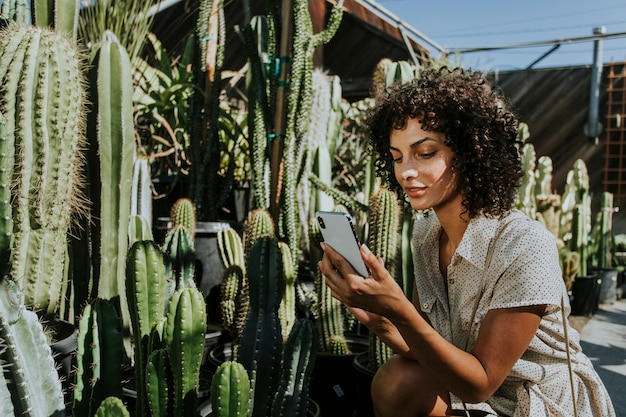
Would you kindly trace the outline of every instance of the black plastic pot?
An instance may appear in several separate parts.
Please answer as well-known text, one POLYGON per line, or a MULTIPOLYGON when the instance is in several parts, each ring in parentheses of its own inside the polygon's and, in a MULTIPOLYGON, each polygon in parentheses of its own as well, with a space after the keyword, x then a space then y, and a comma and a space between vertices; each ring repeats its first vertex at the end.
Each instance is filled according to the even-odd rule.
POLYGON ((612 304, 617 300, 616 294, 617 288, 618 272, 618 268, 594 268, 593 271, 595 275, 599 277, 601 281, 599 289, 599 293, 598 300, 599 304, 612 304))
POLYGON ((599 291, 601 283, 601 279, 595 275, 590 275, 586 276, 578 276, 573 280, 572 289, 571 314, 577 316, 582 316, 591 317, 597 311, 599 304, 599 291))
POLYGON ((356 355, 368 350, 368 342, 366 337, 358 336, 347 336, 348 345, 352 353, 345 355, 335 355, 327 353, 318 352, 312 373, 309 387, 310 391, 310 397, 320 405, 322 417, 344 416, 349 417, 354 415, 357 399, 356 372, 352 364, 356 355))
POLYGON ((356 377, 355 382, 357 389, 357 405, 354 417, 374 417, 372 400, 371 395, 371 385, 375 372, 368 366, 369 360, 369 352, 364 352, 355 356, 353 363, 353 366, 356 372, 356 377))

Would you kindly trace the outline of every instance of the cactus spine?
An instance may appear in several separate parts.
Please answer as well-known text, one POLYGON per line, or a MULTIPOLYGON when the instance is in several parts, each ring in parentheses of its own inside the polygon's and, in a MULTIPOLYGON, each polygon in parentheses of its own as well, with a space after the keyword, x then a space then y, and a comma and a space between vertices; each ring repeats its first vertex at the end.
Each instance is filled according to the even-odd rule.
POLYGON ((37 315, 24 307, 22 296, 16 283, 7 276, 3 276, 0 281, 0 414, 4 416, 16 415, 33 417, 56 416, 65 416, 63 393, 51 352, 37 315))
POLYGON ((247 272, 249 280, 250 308, 244 330, 239 344, 237 361, 241 363, 249 372, 254 393, 254 417, 267 417, 270 409, 272 395, 278 385, 278 378, 275 370, 280 368, 280 357, 283 347, 278 310, 284 290, 282 256, 276 239, 271 237, 261 237, 255 241, 247 258, 247 272))
POLYGON ((249 377, 247 371, 240 363, 232 361, 228 361, 221 364, 216 371, 213 377, 211 389, 211 398, 213 415, 216 417, 248 417, 251 413, 251 390, 249 377))
POLYGON ((199 385, 199 378, 200 368, 204 347, 206 327, 206 305, 201 292, 195 288, 183 288, 175 292, 170 301, 165 330, 165 336, 170 363, 177 365, 172 367, 173 375, 173 404, 175 417, 194 415, 197 405, 197 393, 199 385))
POLYGON ((15 23, 11 23, 0 32, 0 79, 3 86, 0 110, 7 122, 2 147, 7 150, 2 159, 3 180, 12 179, 13 253, 12 276, 24 280, 22 287, 25 294, 25 305, 53 314, 58 306, 63 278, 66 248, 64 244, 71 214, 78 200, 76 191, 79 144, 83 141, 84 105, 83 78, 80 71, 81 62, 77 47, 63 36, 48 29, 15 23))
POLYGON ((122 393, 121 384, 121 365, 123 354, 123 345, 119 317, 113 305, 107 300, 97 299, 84 308, 79 323, 77 362, 77 372, 75 376, 75 386, 72 412, 74 416, 92 416, 105 398, 111 396, 121 397, 122 393))
POLYGON ((11 167, 13 166, 14 156, 12 152, 9 152, 9 143, 6 136, 6 121, 0 111, 0 277, 3 277, 9 273, 10 265, 11 249, 13 245, 13 227, 10 186, 11 186, 11 167))
POLYGON ((134 339, 135 371, 137 397, 136 406, 138 416, 144 416, 146 411, 145 370, 148 357, 150 353, 150 345, 149 341, 152 330, 160 320, 164 317, 166 300, 165 266, 162 253, 153 241, 137 241, 131 247, 127 258, 126 279, 126 288, 134 339))

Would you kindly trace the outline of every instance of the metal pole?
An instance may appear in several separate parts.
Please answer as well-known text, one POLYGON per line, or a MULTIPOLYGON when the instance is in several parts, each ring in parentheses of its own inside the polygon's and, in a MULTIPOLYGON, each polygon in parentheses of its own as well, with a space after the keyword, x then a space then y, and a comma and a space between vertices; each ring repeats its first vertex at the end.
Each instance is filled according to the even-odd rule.
MULTIPOLYGON (((602 39, 596 39, 594 42, 594 60, 592 70, 590 86, 589 117, 588 122, 584 127, 584 132, 587 137, 593 139, 596 145, 600 142, 598 138, 602 131, 602 124, 598 121, 599 109, 599 99, 602 69, 602 39)), ((605 27, 593 28, 593 35, 601 35, 605 33, 605 27)))

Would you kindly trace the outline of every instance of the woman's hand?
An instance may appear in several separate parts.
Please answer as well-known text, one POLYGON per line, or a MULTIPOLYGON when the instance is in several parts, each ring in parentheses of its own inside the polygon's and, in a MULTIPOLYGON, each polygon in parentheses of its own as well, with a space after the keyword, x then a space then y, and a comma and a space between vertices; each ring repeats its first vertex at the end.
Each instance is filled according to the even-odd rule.
POLYGON ((319 264, 319 268, 326 279, 326 283, 331 290, 333 296, 344 303, 355 315, 360 322, 367 326, 387 326, 391 325, 385 317, 390 318, 395 317, 397 308, 404 303, 410 303, 401 288, 385 268, 382 259, 378 259, 364 244, 360 246, 361 255, 370 272, 369 277, 363 277, 356 273, 348 261, 339 254, 329 244, 321 243, 325 254, 319 264))

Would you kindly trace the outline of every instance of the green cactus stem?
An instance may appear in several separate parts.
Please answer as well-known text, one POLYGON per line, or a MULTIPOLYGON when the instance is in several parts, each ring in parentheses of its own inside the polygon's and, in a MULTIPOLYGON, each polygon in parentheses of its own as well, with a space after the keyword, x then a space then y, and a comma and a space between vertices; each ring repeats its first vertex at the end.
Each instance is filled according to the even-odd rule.
POLYGON ((96 412, 95 417, 130 417, 130 413, 120 398, 116 397, 108 397, 103 400, 101 404, 98 408, 96 412))
POLYGON ((6 136, 6 132, 7 124, 1 112, 0 115, 0 276, 3 277, 9 273, 10 267, 10 263, 11 249, 13 245, 13 229, 12 210, 10 202, 11 198, 10 186, 11 184, 11 168, 14 160, 13 153, 9 151, 9 143, 6 136))
POLYGON ((92 56, 89 76, 90 96, 93 106, 88 118, 87 128, 89 159, 90 198, 93 203, 92 251, 94 259, 94 287, 100 297, 116 301, 122 317, 124 329, 130 328, 130 321, 126 298, 125 281, 126 258, 128 249, 128 240, 127 236, 130 218, 131 188, 135 145, 132 94, 132 71, 128 53, 112 32, 106 31, 92 56))
MULTIPOLYGON (((55 313, 59 302, 64 273, 67 246, 64 244, 73 211, 77 210, 81 199, 77 190, 79 171, 79 148, 84 140, 85 97, 81 69, 82 61, 76 45, 60 34, 51 30, 13 22, 0 31, 0 81, 3 87, 0 108, 6 122, 2 145, 6 152, 2 159, 2 181, 12 178, 10 200, 5 189, 2 201, 10 201, 13 219, 12 276, 20 280, 25 296, 25 304, 44 313, 55 313)), ((8 208, 4 206, 4 224, 6 240, 8 208)))
POLYGON ((146 220, 148 224, 152 224, 152 182, 151 178, 148 158, 137 158, 133 164, 133 168, 131 190, 131 216, 137 215, 142 217, 146 220))
POLYGON ((175 292, 170 301, 165 330, 165 337, 170 363, 177 365, 172 366, 173 381, 174 417, 180 417, 194 415, 197 405, 197 395, 199 384, 200 367, 204 349, 206 326, 206 306, 202 293, 195 288, 184 288, 175 292))
POLYGON ((165 306, 167 298, 167 292, 163 254, 153 241, 137 241, 131 247, 128 254, 126 272, 126 289, 133 332, 134 346, 136 388, 137 394, 136 408, 138 416, 144 416, 146 411, 145 372, 147 360, 150 353, 150 337, 152 330, 165 315, 165 306))
POLYGON ((31 20, 31 13, 29 3, 25 0, 4 0, 0 6, 0 16, 7 20, 12 20, 16 22, 26 24, 30 24, 31 20))
POLYGON ((167 231, 162 249, 167 257, 168 267, 168 273, 172 275, 170 277, 175 283, 175 288, 178 289, 190 287, 197 287, 194 280, 195 274, 195 252, 194 241, 190 232, 187 228, 181 225, 177 225, 167 231))
POLYGON ((280 384, 273 399, 272 412, 272 417, 295 416, 307 416, 309 397, 308 387, 315 361, 315 338, 314 325, 307 319, 298 319, 294 325, 284 346, 283 363, 281 370, 280 384))
POLYGON ((72 412, 75 417, 92 416, 105 398, 111 396, 122 397, 121 383, 122 379, 121 366, 123 355, 123 347, 120 320, 116 310, 109 300, 97 299, 84 308, 79 323, 77 350, 77 371, 75 377, 72 412))
POLYGON ((173 415, 173 405, 171 388, 173 387, 173 380, 171 364, 169 360, 169 355, 166 349, 157 349, 151 353, 147 361, 146 374, 146 387, 148 403, 151 417, 168 417, 173 415))
POLYGON ((271 237, 261 237, 255 241, 247 258, 247 273, 249 280, 250 307, 246 323, 241 338, 238 350, 237 359, 249 372, 254 394, 254 406, 253 417, 268 417, 270 408, 272 396, 278 384, 278 374, 276 370, 280 369, 281 354, 283 345, 278 312, 284 290, 282 255, 276 239, 271 237))
POLYGON ((138 241, 144 241, 153 240, 153 236, 151 227, 144 217, 136 215, 131 217, 129 225, 129 230, 128 234, 129 242, 129 247, 132 247, 133 244, 138 241))
POLYGON ((251 389, 249 377, 247 371, 240 363, 232 361, 226 361, 220 365, 213 376, 211 388, 211 394, 212 412, 215 417, 246 417, 250 416, 252 403, 251 398, 251 389))
POLYGON ((0 415, 7 416, 15 415, 32 417, 65 416, 65 408, 62 387, 55 366, 51 350, 48 344, 41 324, 36 314, 24 307, 22 295, 16 283, 6 275, 0 279, 0 415))
POLYGON ((285 283, 284 290, 279 310, 279 315, 283 337, 284 341, 287 339, 296 320, 296 291, 295 287, 297 278, 297 274, 294 268, 294 263, 291 258, 292 254, 288 246, 285 242, 279 242, 279 247, 281 251, 283 267, 284 279, 285 283))

